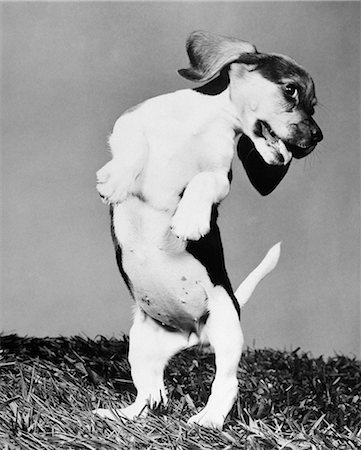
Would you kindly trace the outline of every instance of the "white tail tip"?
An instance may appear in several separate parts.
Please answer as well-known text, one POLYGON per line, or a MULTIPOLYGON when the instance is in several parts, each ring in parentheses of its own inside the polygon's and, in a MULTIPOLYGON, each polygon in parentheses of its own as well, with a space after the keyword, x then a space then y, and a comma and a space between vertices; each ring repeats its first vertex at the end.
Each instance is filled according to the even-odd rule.
POLYGON ((261 262, 247 277, 241 284, 235 293, 238 302, 241 308, 248 300, 254 291, 259 282, 276 267, 280 257, 281 247, 281 242, 278 242, 269 250, 264 258, 261 262))
POLYGON ((281 241, 280 241, 272 247, 271 248, 267 253, 260 265, 264 266, 264 269, 267 271, 264 276, 265 276, 275 268, 279 260, 281 251, 281 241))

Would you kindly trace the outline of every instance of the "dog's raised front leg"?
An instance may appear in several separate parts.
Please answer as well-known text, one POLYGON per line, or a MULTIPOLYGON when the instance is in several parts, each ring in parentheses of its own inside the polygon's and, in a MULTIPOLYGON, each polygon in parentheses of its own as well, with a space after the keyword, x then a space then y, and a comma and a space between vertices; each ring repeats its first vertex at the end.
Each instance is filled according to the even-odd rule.
POLYGON ((225 419, 232 407, 237 396, 238 388, 237 371, 242 352, 243 340, 243 336, 238 315, 231 299, 222 286, 217 286, 208 291, 207 290, 209 315, 204 330, 206 336, 215 351, 216 369, 216 374, 212 386, 211 394, 204 409, 190 418, 189 423, 196 423, 203 426, 221 429, 225 419))
POLYGON ((148 407, 152 408, 163 402, 165 405, 167 398, 163 376, 164 369, 169 359, 181 350, 197 343, 198 339, 194 334, 189 337, 181 333, 167 330, 137 308, 132 328, 129 335, 130 342, 129 353, 129 359, 133 381, 137 391, 137 395, 134 403, 127 407, 115 411, 115 415, 110 409, 98 409, 93 412, 102 417, 115 420, 118 416, 132 419, 140 415, 146 415, 148 407))
POLYGON ((113 159, 103 166, 97 173, 97 189, 104 202, 108 204, 112 204, 121 203, 135 188, 135 183, 138 176, 142 170, 148 149, 148 145, 141 124, 134 113, 129 113, 120 117, 116 123, 112 134, 109 139, 109 144, 111 148, 113 159))
POLYGON ((177 236, 185 240, 197 240, 208 233, 210 229, 210 221, 212 205, 218 203, 223 200, 229 192, 230 186, 228 174, 222 171, 209 171, 199 173, 189 182, 179 203, 176 211, 172 219, 171 226, 173 233, 177 236))

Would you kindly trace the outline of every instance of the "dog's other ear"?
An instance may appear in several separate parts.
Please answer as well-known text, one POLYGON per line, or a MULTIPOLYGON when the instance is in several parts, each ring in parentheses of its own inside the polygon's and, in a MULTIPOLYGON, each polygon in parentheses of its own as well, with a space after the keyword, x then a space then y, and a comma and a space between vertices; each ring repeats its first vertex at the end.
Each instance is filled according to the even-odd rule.
POLYGON ((237 153, 243 165, 251 183, 261 195, 265 196, 271 193, 279 184, 286 174, 290 166, 290 162, 286 165, 270 165, 266 163, 256 149, 251 139, 244 135, 242 135, 237 144, 237 153))
POLYGON ((234 38, 226 37, 203 31, 196 31, 191 33, 186 43, 186 47, 190 63, 190 67, 186 69, 181 69, 178 71, 181 76, 190 80, 203 82, 208 81, 215 77, 227 65, 239 60, 240 56, 245 53, 250 54, 257 52, 255 46, 245 41, 234 38))

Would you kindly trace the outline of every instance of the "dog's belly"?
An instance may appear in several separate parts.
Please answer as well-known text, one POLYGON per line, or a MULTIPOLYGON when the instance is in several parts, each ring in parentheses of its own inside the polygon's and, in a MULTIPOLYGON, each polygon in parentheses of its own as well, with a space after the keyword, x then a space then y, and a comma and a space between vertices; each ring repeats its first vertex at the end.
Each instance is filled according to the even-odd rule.
POLYGON ((145 203, 134 197, 129 197, 125 202, 114 207, 113 214, 113 224, 115 237, 121 249, 122 257, 122 268, 129 280, 129 284, 134 297, 140 308, 155 320, 174 328, 185 331, 196 331, 207 313, 207 298, 204 287, 209 287, 211 282, 205 268, 199 261, 186 251, 184 243, 179 243, 177 238, 170 232, 170 213, 156 210, 145 203))
POLYGON ((162 254, 158 251, 144 253, 135 248, 132 253, 123 248, 123 267, 131 282, 134 297, 141 309, 153 318, 164 324, 177 329, 193 331, 197 329, 199 323, 206 312, 206 295, 202 285, 205 281, 206 274, 201 270, 197 270, 201 265, 190 257, 172 257, 162 254))

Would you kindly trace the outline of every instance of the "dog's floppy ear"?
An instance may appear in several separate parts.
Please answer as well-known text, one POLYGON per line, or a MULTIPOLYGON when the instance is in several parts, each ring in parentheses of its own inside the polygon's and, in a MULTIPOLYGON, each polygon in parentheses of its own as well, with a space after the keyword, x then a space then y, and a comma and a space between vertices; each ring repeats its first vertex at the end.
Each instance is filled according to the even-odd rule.
POLYGON ((252 140, 245 135, 242 135, 237 144, 237 153, 243 165, 251 183, 261 195, 265 196, 271 193, 279 184, 286 174, 290 166, 290 162, 286 165, 270 165, 265 162, 254 146, 252 140))
POLYGON ((186 69, 181 69, 178 71, 181 76, 190 80, 203 82, 210 80, 220 73, 223 68, 233 62, 238 61, 243 54, 251 54, 256 52, 255 46, 245 41, 239 40, 235 38, 226 37, 203 31, 196 31, 191 33, 186 43, 186 47, 190 63, 190 67, 186 69))
POLYGON ((261 63, 270 58, 270 55, 264 53, 260 53, 256 51, 257 52, 249 52, 241 54, 234 62, 239 63, 250 65, 257 65, 261 63))

